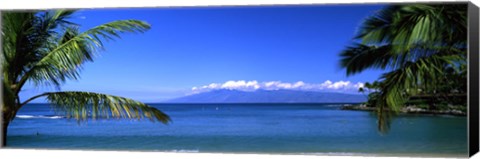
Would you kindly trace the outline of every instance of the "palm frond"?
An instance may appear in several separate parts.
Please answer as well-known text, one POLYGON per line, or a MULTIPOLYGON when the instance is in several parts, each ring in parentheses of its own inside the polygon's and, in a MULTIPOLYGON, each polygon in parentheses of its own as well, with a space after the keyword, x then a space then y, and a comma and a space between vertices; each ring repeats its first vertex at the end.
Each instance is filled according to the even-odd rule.
POLYGON ((382 43, 386 43, 391 41, 392 36, 392 22, 394 19, 394 17, 398 15, 397 13, 401 6, 394 5, 388 6, 382 9, 377 11, 373 14, 365 19, 359 29, 354 39, 361 39, 363 44, 382 43))
MULTIPOLYGON (((169 116, 157 109, 141 102, 126 98, 104 94, 90 92, 68 91, 63 92, 48 92, 30 99, 31 100, 45 95, 49 103, 53 104, 54 108, 57 112, 63 112, 67 118, 73 118, 79 121, 83 121, 89 118, 121 118, 138 119, 147 118, 153 121, 159 121, 166 124, 171 121, 169 116)), ((28 103, 29 101, 24 102, 28 103)))
POLYGON ((23 83, 27 80, 30 80, 36 84, 49 83, 57 86, 67 79, 78 79, 78 72, 84 62, 91 61, 99 49, 103 49, 102 39, 108 40, 112 40, 116 38, 120 38, 120 33, 133 32, 133 33, 140 32, 144 32, 150 28, 149 24, 142 21, 134 20, 122 20, 112 22, 98 26, 79 34, 75 30, 74 28, 68 28, 64 35, 54 48, 49 48, 49 52, 40 60, 36 63, 33 66, 22 78, 21 83, 23 83))
POLYGON ((2 35, 5 39, 4 46, 4 53, 10 56, 6 56, 14 66, 17 69, 9 71, 19 76, 24 70, 24 69, 34 62, 36 62, 40 59, 41 55, 38 54, 38 50, 43 48, 45 40, 56 34, 55 29, 58 29, 58 26, 73 25, 75 24, 66 20, 72 15, 74 11, 62 10, 58 10, 56 11, 41 12, 19 11, 21 12, 13 11, 6 12, 2 17, 5 22, 2 27, 2 35))
POLYGON ((404 52, 419 44, 428 45, 452 45, 466 41, 466 5, 438 5, 416 4, 414 5, 399 5, 389 6, 379 11, 375 14, 367 18, 361 25, 360 30, 355 38, 362 40, 363 44, 371 45, 386 44, 393 44, 395 52, 404 52))
POLYGON ((402 50, 406 52, 398 52, 394 48, 398 46, 392 45, 372 46, 356 43, 352 46, 348 47, 340 53, 340 66, 346 69, 347 76, 353 75, 361 72, 367 69, 385 69, 394 70, 399 69, 403 67, 408 63, 414 62, 422 58, 427 57, 438 54, 447 55, 460 55, 457 57, 464 57, 456 60, 456 61, 460 63, 465 60, 466 56, 465 55, 466 50, 463 48, 459 48, 447 46, 439 46, 419 45, 413 46, 408 50, 402 50))
POLYGON ((63 27, 67 27, 73 25, 79 26, 77 24, 67 20, 72 17, 72 15, 77 11, 75 10, 52 10, 50 11, 43 12, 43 14, 41 18, 39 18, 41 22, 42 26, 42 28, 45 28, 45 30, 49 30, 57 28, 59 25, 63 27))
POLYGON ((3 52, 2 63, 3 77, 8 83, 13 84, 16 79, 18 73, 23 69, 21 66, 24 61, 25 56, 27 51, 33 50, 32 45, 22 46, 19 44, 27 43, 31 41, 28 33, 31 33, 34 23, 35 16, 35 12, 2 12, 2 29, 1 33, 2 39, 2 54, 3 52))
POLYGON ((444 72, 443 68, 447 65, 452 65, 456 61, 463 58, 458 55, 447 55, 437 54, 419 59, 415 62, 411 62, 407 64, 402 68, 383 74, 381 80, 380 86, 382 91, 375 102, 378 111, 377 112, 379 122, 379 131, 384 132, 388 129, 392 113, 395 114, 399 112, 400 108, 404 106, 410 96, 418 94, 420 90, 432 90, 439 89, 444 83, 438 79, 443 78, 444 72))
POLYGON ((352 75, 363 71, 370 68, 377 69, 385 69, 391 62, 395 55, 390 52, 391 46, 387 45, 378 47, 376 46, 369 46, 361 44, 356 44, 353 46, 349 47, 340 53, 341 60, 340 61, 340 66, 346 69, 348 75, 352 75))
POLYGON ((385 134, 390 130, 391 123, 392 121, 392 117, 394 114, 394 112, 388 110, 388 107, 386 106, 385 99, 381 99, 382 96, 385 97, 384 95, 380 95, 385 92, 381 92, 377 94, 377 98, 375 99, 373 105, 374 103, 377 107, 377 111, 375 112, 377 116, 377 128, 380 133, 385 134))

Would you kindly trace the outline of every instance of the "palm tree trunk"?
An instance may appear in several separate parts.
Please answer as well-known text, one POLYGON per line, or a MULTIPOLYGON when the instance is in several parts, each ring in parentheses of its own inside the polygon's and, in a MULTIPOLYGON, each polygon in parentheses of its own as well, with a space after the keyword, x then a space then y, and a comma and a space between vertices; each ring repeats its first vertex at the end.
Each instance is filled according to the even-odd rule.
POLYGON ((8 126, 11 121, 13 115, 14 117, 15 113, 13 113, 9 110, 4 108, 3 109, 7 111, 1 112, 3 114, 0 114, 2 119, 1 121, 2 127, 2 132, 0 140, 0 147, 5 147, 7 143, 7 132, 8 126))
POLYGON ((1 146, 0 147, 5 147, 7 143, 7 129, 9 124, 9 120, 5 118, 5 114, 2 118, 3 118, 2 121, 2 132, 1 136, 0 141, 1 146))

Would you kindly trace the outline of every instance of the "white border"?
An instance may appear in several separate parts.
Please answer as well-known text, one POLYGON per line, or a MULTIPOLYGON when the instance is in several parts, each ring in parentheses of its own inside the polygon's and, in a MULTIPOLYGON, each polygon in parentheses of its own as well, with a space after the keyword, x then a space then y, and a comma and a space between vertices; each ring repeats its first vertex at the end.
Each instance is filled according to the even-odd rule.
MULTIPOLYGON (((298 4, 346 4, 353 3, 357 4, 364 3, 387 3, 430 2, 466 2, 463 0, 376 0, 229 0, 225 1, 203 0, 164 1, 160 0, 97 0, 93 1, 71 0, 3 0, 0 6, 0 10, 14 10, 37 9, 75 8, 115 8, 160 7, 198 6, 227 6, 250 5, 275 5, 298 4)), ((207 159, 214 158, 272 158, 279 159, 302 158, 308 159, 317 158, 371 158, 372 156, 367 157, 357 156, 324 156, 302 155, 277 155, 255 154, 232 154, 210 153, 183 153, 161 152, 140 152, 118 151, 91 151, 69 150, 46 150, 0 149, 0 155, 3 158, 30 159, 32 158, 37 159, 48 158, 46 159, 59 158, 75 158, 84 159, 92 157, 95 158, 147 158, 167 158, 165 159, 176 158, 180 159, 191 158, 207 159)), ((374 157, 377 158, 401 158, 399 157, 374 157)), ((480 158, 479 153, 473 158, 480 158)), ((478 0, 474 0, 474 4, 478 4, 478 0)), ((426 159, 424 156, 420 158, 426 159)))
POLYGON ((321 159, 325 158, 342 159, 364 159, 368 158, 389 159, 405 158, 412 159, 436 159, 433 157, 385 157, 363 156, 336 156, 326 155, 322 156, 318 155, 292 155, 270 154, 243 154, 221 153, 187 153, 165 152, 149 152, 127 151, 94 151, 72 150, 36 150, 30 149, 26 150, 20 149, 0 149, 1 156, 7 158, 24 159, 41 159, 68 158, 81 159, 98 158, 107 159, 111 158, 120 159, 156 159, 160 158, 165 159, 193 159, 191 158, 200 159, 293 159, 321 159))

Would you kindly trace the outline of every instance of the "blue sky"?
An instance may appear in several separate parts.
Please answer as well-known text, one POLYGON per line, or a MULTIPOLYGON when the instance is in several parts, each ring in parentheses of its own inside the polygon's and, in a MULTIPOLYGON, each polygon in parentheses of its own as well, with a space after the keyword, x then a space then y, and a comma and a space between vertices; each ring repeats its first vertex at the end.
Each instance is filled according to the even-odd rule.
MULTIPOLYGON (((193 93, 192 88, 203 91, 222 88, 266 88, 267 83, 275 82, 278 88, 289 88, 300 82, 304 84, 299 89, 320 88, 322 83, 325 91, 342 91, 351 93, 353 89, 335 89, 334 84, 353 86, 359 82, 374 81, 382 72, 378 70, 368 70, 360 74, 348 77, 338 64, 340 51, 350 44, 355 33, 364 18, 380 9, 383 5, 327 5, 311 6, 268 6, 153 8, 123 9, 95 9, 78 11, 72 21, 81 24, 82 31, 100 24, 116 20, 131 19, 143 20, 151 24, 152 29, 142 34, 123 34, 122 39, 107 42, 104 49, 93 63, 86 63, 81 73, 81 79, 77 81, 68 81, 60 90, 69 90, 92 91, 123 96, 146 102, 156 102, 193 93)), ((55 90, 50 88, 35 88, 28 86, 22 93, 22 100, 43 91, 55 90)))

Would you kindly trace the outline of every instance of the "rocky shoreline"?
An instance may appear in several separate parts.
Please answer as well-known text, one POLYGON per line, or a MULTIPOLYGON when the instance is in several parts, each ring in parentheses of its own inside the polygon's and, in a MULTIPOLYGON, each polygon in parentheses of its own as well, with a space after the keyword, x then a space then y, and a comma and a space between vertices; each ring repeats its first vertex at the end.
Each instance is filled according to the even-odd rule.
MULTIPOLYGON (((403 107, 400 111, 400 113, 413 114, 425 114, 444 115, 464 116, 468 115, 467 114, 467 113, 463 111, 457 109, 439 110, 430 110, 419 108, 415 106, 405 106, 407 107, 403 107)), ((344 105, 339 109, 344 110, 350 110, 369 111, 376 111, 376 108, 374 107, 368 107, 364 104, 356 105, 345 104, 347 105, 344 105)))

